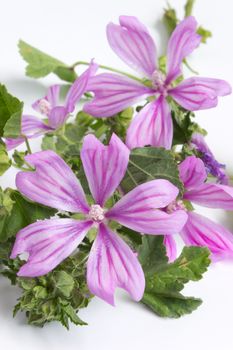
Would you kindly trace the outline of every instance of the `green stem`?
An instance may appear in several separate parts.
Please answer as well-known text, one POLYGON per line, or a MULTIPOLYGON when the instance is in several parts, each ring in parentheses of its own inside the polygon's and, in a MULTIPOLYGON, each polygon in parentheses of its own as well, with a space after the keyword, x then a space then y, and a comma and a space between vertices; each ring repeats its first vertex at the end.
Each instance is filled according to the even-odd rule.
MULTIPOLYGON (((133 75, 117 69, 104 65, 99 65, 99 68, 114 72, 128 77, 132 79, 141 82, 139 83, 143 83, 142 79, 139 78, 133 75)), ((73 70, 76 66, 81 65, 87 65, 87 66, 91 63, 84 61, 76 61, 72 66, 73 70)))
POLYGON ((200 74, 191 67, 186 59, 185 60, 184 58, 183 63, 193 74, 198 75, 200 74))
POLYGON ((27 150, 29 154, 32 154, 31 148, 27 137, 25 135, 24 139, 25 137, 25 142, 27 150))

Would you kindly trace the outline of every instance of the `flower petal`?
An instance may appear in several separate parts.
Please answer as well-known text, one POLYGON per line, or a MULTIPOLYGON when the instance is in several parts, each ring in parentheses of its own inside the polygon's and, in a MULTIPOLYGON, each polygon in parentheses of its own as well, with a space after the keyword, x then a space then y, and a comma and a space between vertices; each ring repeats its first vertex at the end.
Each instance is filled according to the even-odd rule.
POLYGON ((210 183, 205 183, 197 187, 188 191, 184 194, 184 198, 193 202, 199 205, 212 208, 218 208, 228 210, 233 210, 233 187, 218 184, 210 183))
POLYGON ((38 221, 26 227, 18 232, 11 256, 12 259, 25 252, 29 253, 29 259, 20 269, 17 276, 34 277, 41 276, 46 274, 52 270, 72 253, 81 242, 92 225, 92 221, 79 221, 71 219, 50 219, 48 220, 38 221))
POLYGON ((218 96, 223 96, 227 95, 231 93, 231 87, 226 81, 217 79, 197 77, 193 77, 185 80, 176 87, 168 91, 169 95, 173 97, 176 102, 184 108, 188 110, 193 111, 211 108, 216 106, 218 102, 218 96))
POLYGON ((132 299, 139 301, 143 295, 145 287, 145 280, 142 268, 135 254, 122 239, 103 224, 99 225, 99 231, 90 253, 87 265, 87 280, 90 291, 110 304, 114 305, 114 292, 117 287, 124 289, 131 295, 132 299))
POLYGON ((188 220, 186 224, 181 232, 181 235, 186 245, 199 246, 205 246, 211 251, 213 260, 225 259, 233 257, 233 234, 228 230, 222 226, 198 214, 189 211, 188 220))
POLYGON ((12 150, 21 144, 25 142, 25 138, 20 137, 18 138, 8 138, 4 139, 4 142, 6 146, 7 150, 8 151, 12 150))
POLYGON ((109 44, 115 53, 128 65, 132 68, 150 78, 152 74, 156 68, 156 63, 157 57, 155 44, 147 29, 136 17, 130 16, 120 16, 119 19, 120 25, 116 25, 110 22, 107 27, 107 36, 109 44))
POLYGON ((197 187, 203 184, 207 177, 207 173, 203 162, 201 159, 194 156, 189 156, 179 165, 179 169, 180 177, 186 189, 189 190, 197 187))
POLYGON ((129 150, 119 138, 114 134, 113 134, 109 143, 109 146, 105 146, 93 135, 88 135, 84 138, 83 145, 81 152, 81 157, 84 169, 89 185, 89 187, 96 203, 103 207, 105 202, 113 193, 121 181, 125 173, 128 164, 129 156, 129 150))
POLYGON ((89 66, 75 81, 72 85, 67 94, 65 103, 68 113, 70 113, 74 111, 76 103, 81 99, 82 95, 86 92, 90 77, 95 75, 96 72, 99 66, 92 61, 91 61, 89 66))
POLYGON ((66 107, 60 106, 56 106, 58 107, 54 107, 49 114, 48 118, 49 120, 49 124, 52 128, 56 130, 57 129, 62 126, 65 122, 69 115, 68 110, 67 111, 66 107))
POLYGON ((187 56, 200 44, 201 40, 201 36, 196 33, 197 29, 197 23, 194 17, 190 16, 185 19, 178 24, 171 36, 169 40, 167 52, 167 78, 166 82, 168 84, 174 80, 182 74, 182 63, 183 59, 187 56))
POLYGON ((32 104, 32 108, 38 112, 44 114, 48 116, 51 109, 57 106, 58 106, 59 101, 60 89, 60 85, 56 84, 49 87, 47 94, 47 95, 40 99, 39 99, 32 104), (48 103, 47 105, 48 109, 43 110, 43 108, 41 108, 41 101, 47 101, 48 103))
POLYGON ((164 237, 164 244, 166 248, 167 258, 168 256, 169 262, 173 262, 176 259, 177 255, 176 243, 173 235, 167 235, 165 236, 164 237))
POLYGON ((153 180, 138 186, 121 198, 105 215, 109 219, 114 220, 127 227, 136 231, 146 234, 158 234, 162 235, 171 234, 179 232, 187 220, 187 216, 185 212, 180 210, 168 215, 165 211, 155 209, 160 208, 164 208, 174 200, 175 200, 179 192, 177 188, 167 180, 153 180))
POLYGON ((89 79, 88 91, 92 91, 95 95, 92 101, 84 105, 84 111, 96 117, 109 117, 121 111, 130 106, 138 101, 142 100, 149 96, 154 94, 153 90, 134 80, 127 77, 109 73, 103 73, 89 79))
POLYGON ((131 149, 138 147, 142 147, 148 145, 170 149, 172 144, 173 130, 173 126, 172 122, 170 109, 164 97, 160 96, 157 100, 149 103, 140 111, 132 121, 127 131, 127 135, 126 142, 127 146, 131 149))
POLYGON ((16 177, 16 185, 20 192, 28 198, 36 202, 61 210, 67 211, 89 213, 89 208, 86 201, 84 192, 78 180, 72 171, 62 158, 52 151, 48 150, 28 155, 25 158, 27 162, 36 168, 36 170, 32 172, 19 172, 16 177))

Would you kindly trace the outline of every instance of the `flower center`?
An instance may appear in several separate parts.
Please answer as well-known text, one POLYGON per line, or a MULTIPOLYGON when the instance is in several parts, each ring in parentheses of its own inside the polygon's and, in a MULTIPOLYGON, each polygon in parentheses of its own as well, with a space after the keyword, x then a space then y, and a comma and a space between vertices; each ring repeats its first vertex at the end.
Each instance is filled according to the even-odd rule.
POLYGON ((159 91, 160 92, 164 92, 166 91, 165 80, 165 75, 160 71, 159 70, 155 70, 152 75, 152 84, 153 88, 159 91))
POLYGON ((41 99, 39 102, 39 108, 41 113, 47 115, 48 115, 51 110, 51 106, 50 102, 45 99, 41 99))
POLYGON ((169 204, 166 208, 166 212, 170 214, 178 210, 182 210, 187 211, 187 210, 182 200, 178 200, 178 201, 175 200, 169 204))
POLYGON ((105 212, 103 208, 99 205, 98 204, 94 204, 93 206, 92 204, 89 212, 89 216, 92 220, 96 222, 100 222, 104 220, 105 216, 104 214, 105 212))

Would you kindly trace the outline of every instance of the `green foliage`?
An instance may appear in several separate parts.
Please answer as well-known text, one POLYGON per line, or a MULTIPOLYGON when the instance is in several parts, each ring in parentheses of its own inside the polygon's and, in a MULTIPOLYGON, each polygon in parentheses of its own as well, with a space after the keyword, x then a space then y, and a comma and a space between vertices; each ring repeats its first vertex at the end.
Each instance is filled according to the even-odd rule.
POLYGON ((0 176, 4 174, 8 169, 11 165, 11 161, 8 156, 6 148, 4 144, 0 138, 0 176))
POLYGON ((212 37, 212 33, 208 30, 204 28, 201 26, 200 26, 197 31, 198 34, 201 35, 202 39, 202 43, 207 43, 207 40, 212 37))
MULTIPOLYGON (((14 316, 20 311, 25 312, 29 324, 41 327, 52 321, 58 321, 69 330, 69 321, 77 325, 86 325, 86 323, 80 319, 77 313, 80 309, 87 306, 92 297, 87 288, 86 281, 85 264, 88 254, 84 245, 79 252, 68 258, 59 266, 47 275, 36 278, 29 278, 17 277, 17 272, 23 262, 18 259, 12 260, 8 259, 4 254, 1 255, 1 248, 0 251, 0 261, 2 264, 1 273, 10 279, 12 283, 18 285, 22 290, 22 294, 17 304, 14 309, 14 316)), ((4 250, 6 253, 7 246, 4 250)))
POLYGON ((186 4, 185 5, 185 9, 184 7, 185 11, 185 17, 188 17, 192 15, 194 3, 195 3, 195 0, 187 0, 186 4))
POLYGON ((55 214, 56 210, 46 207, 36 203, 33 203, 27 200, 17 191, 10 189, 4 191, 0 188, 0 242, 3 242, 12 237, 21 229, 26 226, 38 220, 44 219, 49 217, 55 214))
POLYGON ((167 30, 169 36, 170 36, 176 27, 179 21, 177 17, 176 11, 168 5, 168 9, 167 7, 164 11, 163 19, 163 23, 164 23, 167 30))
POLYGON ((130 156, 128 167, 125 176, 121 182, 121 186, 124 192, 128 192, 134 188, 138 185, 155 179, 167 179, 179 188, 182 193, 183 189, 183 185, 179 178, 179 174, 177 164, 171 151, 166 150, 162 148, 148 147, 138 148, 132 150, 130 156))
POLYGON ((18 44, 20 54, 23 58, 28 64, 26 68, 26 75, 33 78, 37 78, 44 77, 51 73, 53 73, 63 80, 69 82, 73 82, 77 77, 73 69, 64 63, 57 59, 31 46, 24 41, 20 40, 18 44))
POLYGON ((178 145, 186 144, 190 142, 193 134, 194 133, 196 132, 201 133, 205 136, 206 132, 203 128, 202 130, 199 125, 193 121, 194 115, 194 113, 183 109, 183 108, 179 106, 175 103, 173 101, 172 106, 172 116, 174 129, 173 140, 173 146, 178 145))
POLYGON ((139 258, 143 267, 146 279, 146 287, 142 302, 160 316, 176 318, 194 311, 202 302, 200 299, 191 297, 186 297, 181 294, 184 285, 190 281, 197 281, 201 279, 203 274, 207 269, 210 263, 208 248, 194 247, 185 247, 179 257, 174 262, 169 264, 167 258, 162 236, 143 236, 143 243, 139 251, 139 258))
POLYGON ((23 106, 23 103, 9 93, 4 85, 0 84, 0 137, 4 136, 7 137, 16 137, 20 134, 21 130, 21 118, 23 106), (12 125, 13 121, 15 124, 15 126, 12 125), (6 130, 3 129, 6 127, 6 130))

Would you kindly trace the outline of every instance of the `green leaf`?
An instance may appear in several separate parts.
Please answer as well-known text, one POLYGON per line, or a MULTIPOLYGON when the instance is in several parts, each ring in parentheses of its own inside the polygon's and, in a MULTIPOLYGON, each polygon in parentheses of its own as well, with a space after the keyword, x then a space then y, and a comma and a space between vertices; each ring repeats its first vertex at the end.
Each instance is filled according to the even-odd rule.
POLYGON ((8 156, 6 148, 4 144, 0 138, 0 176, 4 174, 8 169, 11 165, 11 161, 8 156))
MULTIPOLYGON (((12 115, 6 123, 4 129, 4 137, 9 138, 16 138, 21 135, 21 125, 22 109, 12 115)), ((23 105, 22 106, 23 108, 23 105)))
POLYGON ((87 323, 86 323, 79 318, 79 317, 72 306, 69 303, 68 305, 63 307, 63 310, 66 314, 70 320, 70 321, 76 325, 87 325, 87 323))
POLYGON ((200 299, 191 297, 184 296, 180 293, 184 287, 184 285, 190 281, 197 281, 201 279, 203 274, 207 269, 210 263, 208 248, 196 247, 185 247, 178 259, 177 259, 172 263, 168 263, 165 247, 163 245, 163 236, 143 236, 143 243, 139 251, 139 258, 145 273, 146 283, 145 291, 142 302, 160 316, 165 317, 172 317, 176 318, 194 311, 202 302, 200 299))
POLYGON ((10 189, 5 192, 10 200, 11 210, 9 210, 9 201, 7 206, 6 204, 2 204, 1 211, 5 210, 5 214, 0 216, 0 242, 4 242, 10 237, 14 236, 19 230, 28 225, 38 220, 44 219, 54 215, 56 210, 46 207, 36 203, 30 202, 23 197, 18 191, 10 190, 10 189))
POLYGON ((167 30, 169 36, 170 36, 172 32, 173 32, 177 25, 179 21, 177 17, 177 15, 175 9, 174 9, 169 6, 164 11, 163 19, 163 23, 164 23, 167 30))
POLYGON ((142 148, 137 148, 132 150, 130 156, 128 167, 125 176, 121 182, 121 186, 124 192, 128 192, 134 188, 138 185, 155 179, 166 179, 168 180, 180 189, 181 193, 183 190, 183 185, 179 178, 179 174, 176 162, 173 155, 171 151, 166 150, 162 148, 146 147, 142 148))
MULTIPOLYGON (((0 137, 2 137, 4 132, 4 128, 6 124, 11 117, 17 121, 17 125, 15 130, 14 131, 14 135, 16 132, 16 130, 20 122, 22 113, 23 103, 19 101, 16 97, 13 96, 9 93, 4 85, 0 84, 0 137)), ((18 129, 19 133, 20 135, 20 129, 19 131, 18 129)))
POLYGON ((31 77, 36 78, 44 77, 51 73, 56 74, 60 78, 65 81, 72 82, 76 79, 76 75, 73 69, 64 63, 57 59, 41 51, 21 40, 20 40, 18 44, 20 54, 23 58, 28 64, 26 68, 26 75, 31 77))
POLYGON ((66 297, 70 297, 72 291, 74 287, 74 281, 72 277, 64 271, 58 271, 53 274, 54 284, 59 293, 66 297))

